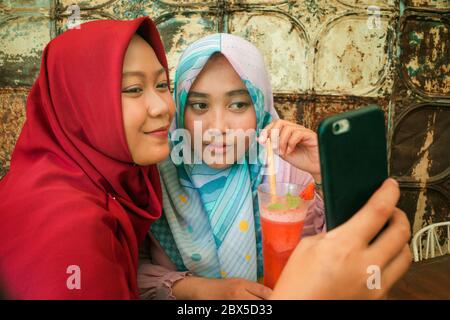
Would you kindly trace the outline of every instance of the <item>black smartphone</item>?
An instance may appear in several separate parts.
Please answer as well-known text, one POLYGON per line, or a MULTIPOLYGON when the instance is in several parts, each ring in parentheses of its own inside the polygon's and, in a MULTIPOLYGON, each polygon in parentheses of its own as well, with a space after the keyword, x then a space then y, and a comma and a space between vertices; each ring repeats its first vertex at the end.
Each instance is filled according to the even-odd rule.
POLYGON ((360 109, 332 116, 325 119, 319 124, 318 131, 319 150, 327 229, 331 230, 345 222, 365 204, 371 196, 381 185, 388 176, 386 135, 383 111, 377 105, 372 105, 360 109))

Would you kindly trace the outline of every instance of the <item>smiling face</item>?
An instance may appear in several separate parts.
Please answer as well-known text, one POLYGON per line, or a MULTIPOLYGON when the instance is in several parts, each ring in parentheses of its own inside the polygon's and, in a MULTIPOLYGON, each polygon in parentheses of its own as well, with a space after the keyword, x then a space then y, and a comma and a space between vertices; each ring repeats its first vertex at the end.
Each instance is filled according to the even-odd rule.
POLYGON ((212 154, 212 159, 203 157, 204 161, 211 167, 218 169, 228 167, 242 157, 244 152, 248 149, 249 143, 248 137, 245 138, 245 147, 238 150, 237 138, 232 134, 242 135, 236 130, 256 129, 256 115, 251 98, 242 80, 225 57, 221 54, 215 54, 208 61, 190 89, 186 103, 185 116, 185 127, 194 139, 201 139, 202 150, 193 150, 197 153, 212 154), (222 139, 204 136, 198 137, 194 135, 194 125, 195 121, 200 121, 202 132, 216 132, 222 139))
POLYGON ((135 164, 144 166, 157 163, 163 160, 169 155, 168 130, 174 114, 174 103, 169 90, 168 78, 165 71, 152 48, 141 36, 135 35, 130 42, 124 58, 122 81, 122 110, 125 133, 130 153, 135 164))

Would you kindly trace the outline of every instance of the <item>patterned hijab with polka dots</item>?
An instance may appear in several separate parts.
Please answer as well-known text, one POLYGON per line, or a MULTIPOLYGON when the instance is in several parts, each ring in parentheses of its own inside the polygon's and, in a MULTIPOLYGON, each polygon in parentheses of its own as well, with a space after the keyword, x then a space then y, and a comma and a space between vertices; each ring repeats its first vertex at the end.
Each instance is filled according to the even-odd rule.
MULTIPOLYGON (((180 271, 188 270, 198 276, 214 278, 240 277, 255 281, 262 276, 262 248, 258 206, 257 201, 257 188, 262 179, 263 167, 260 162, 249 164, 248 152, 243 160, 225 169, 212 169, 206 163, 192 164, 175 164, 172 157, 159 165, 163 191, 163 217, 152 225, 151 231, 180 271)), ((262 55, 255 46, 240 37, 229 34, 213 34, 191 44, 182 55, 175 76, 174 96, 176 104, 176 114, 172 128, 172 134, 175 129, 184 128, 184 114, 188 93, 195 80, 211 56, 216 53, 221 53, 228 60, 247 88, 255 109, 257 124, 256 131, 257 135, 269 123, 278 116, 273 106, 272 90, 262 55)), ((255 147, 256 142, 252 141, 250 148, 255 147)))

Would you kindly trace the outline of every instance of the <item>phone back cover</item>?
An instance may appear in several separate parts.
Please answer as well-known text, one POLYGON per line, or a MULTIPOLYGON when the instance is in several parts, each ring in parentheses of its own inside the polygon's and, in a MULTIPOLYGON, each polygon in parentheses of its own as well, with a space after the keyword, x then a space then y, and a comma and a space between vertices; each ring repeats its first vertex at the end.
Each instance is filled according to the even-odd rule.
POLYGON ((321 122, 318 129, 319 143, 319 150, 321 161, 321 169, 328 231, 348 220, 351 216, 363 206, 374 192, 383 182, 387 177, 387 163, 385 130, 383 113, 377 106, 371 106, 328 118, 321 122), (332 134, 332 124, 339 119, 348 119, 350 123, 350 131, 339 135, 332 134))

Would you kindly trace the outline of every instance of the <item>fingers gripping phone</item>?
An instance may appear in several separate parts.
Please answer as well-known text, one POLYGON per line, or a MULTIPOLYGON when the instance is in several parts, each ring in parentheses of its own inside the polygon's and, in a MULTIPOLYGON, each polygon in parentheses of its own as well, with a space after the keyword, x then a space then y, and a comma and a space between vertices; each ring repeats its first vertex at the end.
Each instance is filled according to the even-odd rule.
POLYGON ((381 109, 374 105, 333 116, 325 119, 319 124, 318 130, 319 150, 327 229, 330 230, 345 222, 365 204, 371 196, 381 185, 388 175, 387 166, 387 152, 384 119, 384 115, 381 109))

